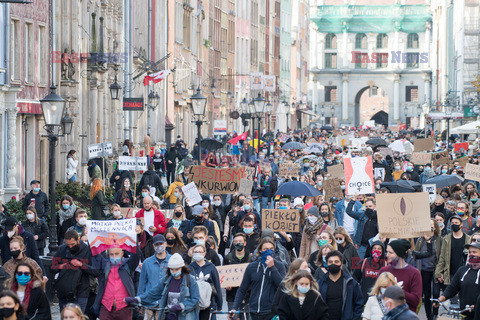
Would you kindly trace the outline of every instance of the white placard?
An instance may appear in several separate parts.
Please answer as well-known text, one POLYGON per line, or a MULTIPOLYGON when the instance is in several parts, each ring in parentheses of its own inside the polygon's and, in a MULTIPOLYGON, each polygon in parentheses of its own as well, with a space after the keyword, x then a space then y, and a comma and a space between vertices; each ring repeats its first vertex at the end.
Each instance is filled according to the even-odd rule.
POLYGON ((202 201, 202 199, 196 186, 194 182, 190 182, 190 183, 183 187, 182 188, 184 195, 188 200, 188 204, 191 208, 192 207, 196 204, 202 201))
POLYGON ((426 184, 422 185, 423 192, 428 192, 429 194, 429 199, 430 203, 433 203, 435 201, 436 197, 436 185, 434 184, 426 184))
POLYGON ((118 165, 119 170, 138 171, 146 171, 147 169, 147 159, 146 157, 124 156, 119 156, 118 162, 119 166, 118 165))
POLYGON ((93 144, 88 146, 88 149, 89 159, 100 157, 111 156, 113 155, 113 147, 111 142, 104 142, 106 143, 93 144))
POLYGON ((136 234, 135 229, 136 223, 136 219, 122 219, 118 220, 87 220, 87 238, 93 255, 98 254, 110 248, 115 247, 130 251, 131 252, 136 252, 136 234))
POLYGON ((156 227, 154 223, 154 220, 155 214, 154 210, 149 211, 151 212, 144 211, 143 223, 144 225, 144 231, 148 232, 149 234, 153 236, 153 232, 152 232, 148 229, 153 226, 154 227, 156 227))

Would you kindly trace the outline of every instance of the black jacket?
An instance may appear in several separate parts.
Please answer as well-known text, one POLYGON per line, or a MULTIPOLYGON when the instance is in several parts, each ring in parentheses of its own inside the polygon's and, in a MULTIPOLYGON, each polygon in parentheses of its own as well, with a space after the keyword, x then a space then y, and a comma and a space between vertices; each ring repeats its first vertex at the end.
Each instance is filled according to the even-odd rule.
POLYGON ((278 176, 276 175, 271 179, 270 184, 270 186, 268 190, 267 196, 268 198, 268 202, 272 202, 272 198, 273 200, 278 189, 278 176))
POLYGON ((133 192, 130 188, 126 193, 127 197, 130 201, 128 203, 124 203, 123 200, 122 194, 122 190, 120 188, 115 194, 114 203, 118 204, 121 207, 133 207, 134 205, 133 192))
POLYGON ((107 216, 109 211, 108 206, 108 202, 103 191, 104 190, 99 190, 96 194, 92 200, 91 209, 91 214, 92 220, 105 220, 107 216))
POLYGON ((328 312, 328 308, 326 304, 322 298, 319 293, 315 293, 315 292, 311 290, 307 292, 304 302, 302 306, 300 304, 298 299, 291 295, 287 294, 283 295, 277 309, 277 313, 280 319, 299 320, 329 320, 328 312))
POLYGON ((28 306, 26 312, 27 312, 26 319, 39 320, 50 320, 52 319, 51 315, 50 304, 45 293, 38 280, 34 282, 34 286, 31 290, 30 295, 28 306))
POLYGON ((168 171, 174 171, 176 167, 176 159, 178 158, 178 154, 176 149, 175 148, 172 148, 168 149, 165 155, 166 165, 168 171), (171 163, 167 162, 169 161, 173 162, 171 163))
POLYGON ((25 197, 23 201, 22 209, 25 213, 26 210, 31 204, 32 199, 36 200, 35 201, 35 207, 37 214, 39 218, 43 218, 48 215, 49 215, 50 211, 50 205, 46 193, 41 190, 40 190, 38 194, 34 194, 31 190, 25 197))
POLYGON ((49 230, 47 225, 45 221, 41 219, 37 219, 39 220, 31 222, 29 221, 23 221, 22 224, 24 230, 29 232, 35 236, 36 235, 38 236, 38 240, 36 240, 36 242, 38 249, 42 249, 46 247, 46 241, 45 241, 49 234, 49 230))
MULTIPOLYGON (((39 252, 33 234, 27 231, 26 232, 20 224, 18 227, 18 234, 23 238, 24 242, 25 250, 24 254, 28 257, 36 261, 37 263, 42 269, 44 272, 43 264, 39 257, 39 252)), ((9 243, 10 245, 10 239, 5 231, 4 231, 0 237, 0 245, 2 264, 9 260, 12 256, 10 250, 9 243)))
POLYGON ((110 184, 115 186, 115 192, 119 191, 121 189, 122 185, 123 182, 125 178, 130 178, 131 180, 131 175, 129 171, 127 170, 122 170, 116 169, 110 178, 110 184), (114 178, 117 176, 121 177, 117 180, 114 178))
POLYGON ((143 175, 138 186, 137 187, 137 191, 136 193, 137 195, 141 194, 142 187, 145 186, 155 187, 157 191, 159 191, 162 195, 166 193, 164 189, 160 178, 156 172, 148 170, 143 175))

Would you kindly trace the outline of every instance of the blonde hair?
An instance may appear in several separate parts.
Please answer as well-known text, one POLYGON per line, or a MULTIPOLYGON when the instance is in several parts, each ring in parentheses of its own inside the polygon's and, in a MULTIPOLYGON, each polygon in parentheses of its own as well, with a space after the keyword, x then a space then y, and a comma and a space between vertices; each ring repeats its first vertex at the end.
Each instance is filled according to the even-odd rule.
POLYGON ((67 304, 67 306, 65 306, 61 313, 61 319, 63 320, 64 318, 64 314, 66 310, 72 311, 79 319, 84 320, 88 320, 88 317, 84 315, 81 309, 78 305, 72 304, 67 304))
POLYGON ((397 282, 395 277, 392 273, 388 272, 382 272, 378 277, 372 289, 369 294, 375 296, 377 296, 380 292, 381 287, 386 287, 391 284, 393 285, 397 285, 397 282))
POLYGON ((285 281, 285 290, 284 292, 297 298, 300 296, 296 283, 302 278, 307 278, 310 282, 310 290, 316 293, 318 298, 319 296, 320 298, 320 293, 318 291, 318 285, 311 274, 311 273, 305 270, 297 270, 299 271, 295 273, 285 281))
POLYGON ((14 236, 10 241, 10 243, 15 242, 19 243, 20 246, 22 250, 25 248, 24 243, 24 241, 22 237, 20 236, 14 236))
POLYGON ((297 258, 291 263, 287 273, 285 277, 285 279, 287 279, 300 270, 301 265, 305 262, 306 262, 306 260, 302 258, 297 258))
POLYGON ((334 232, 334 235, 339 234, 343 235, 345 237, 345 241, 348 243, 353 244, 353 242, 351 238, 347 232, 346 231, 344 227, 339 226, 339 227, 336 228, 334 232))

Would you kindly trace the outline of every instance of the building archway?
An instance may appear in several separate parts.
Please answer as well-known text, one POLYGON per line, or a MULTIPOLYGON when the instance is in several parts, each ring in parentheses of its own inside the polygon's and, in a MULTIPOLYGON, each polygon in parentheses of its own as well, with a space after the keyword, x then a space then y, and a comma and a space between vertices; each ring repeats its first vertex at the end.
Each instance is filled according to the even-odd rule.
POLYGON ((370 120, 374 120, 376 124, 380 124, 384 126, 388 126, 388 113, 384 112, 386 111, 380 110, 382 111, 379 111, 372 116, 370 120))
POLYGON ((382 121, 381 123, 384 124, 388 125, 389 98, 385 95, 385 91, 379 87, 375 86, 366 86, 359 90, 355 97, 355 119, 354 124, 358 127, 366 121, 370 120, 376 120, 377 124, 380 122, 373 118, 375 115, 379 114, 378 119, 382 121))

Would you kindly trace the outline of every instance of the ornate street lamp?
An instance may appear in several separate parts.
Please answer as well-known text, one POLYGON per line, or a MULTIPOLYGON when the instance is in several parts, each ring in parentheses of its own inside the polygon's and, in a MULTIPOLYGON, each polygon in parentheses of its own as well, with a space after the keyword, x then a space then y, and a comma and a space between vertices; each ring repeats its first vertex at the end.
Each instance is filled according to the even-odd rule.
POLYGON ((195 124, 196 122, 197 129, 198 151, 198 165, 201 165, 201 127, 203 123, 203 118, 205 113, 207 98, 203 95, 201 93, 200 87, 198 87, 197 92, 190 98, 191 102, 192 110, 194 114, 197 118, 195 124))

